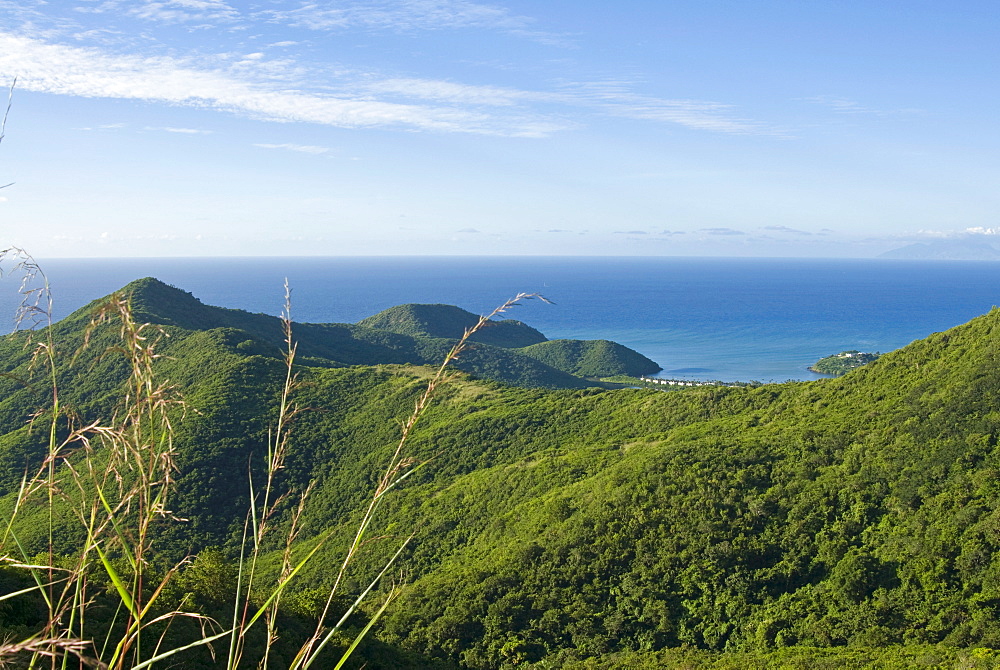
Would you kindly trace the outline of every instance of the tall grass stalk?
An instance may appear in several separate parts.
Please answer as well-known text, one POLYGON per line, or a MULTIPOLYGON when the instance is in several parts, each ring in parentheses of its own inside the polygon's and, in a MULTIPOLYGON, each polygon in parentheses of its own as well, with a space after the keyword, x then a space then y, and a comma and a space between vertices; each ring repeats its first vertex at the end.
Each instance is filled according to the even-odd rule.
MULTIPOLYGON (((0 143, 2 143, 5 137, 6 131, 6 127, 12 106, 13 98, 13 93, 15 89, 17 78, 15 77, 12 81, 8 93, 8 100, 2 119, 0 122, 0 143)), ((7 183, 9 184, 0 185, 0 189, 9 187, 13 183, 7 183)))
MULTIPOLYGON (((356 531, 354 539, 346 552, 336 578, 332 586, 313 635, 306 641, 292 666, 295 670, 309 668, 337 631, 343 627, 349 617, 394 563, 413 536, 406 538, 378 576, 365 591, 357 597, 336 625, 326 630, 323 624, 348 569, 356 557, 368 535, 372 522, 386 495, 427 463, 408 456, 405 449, 413 430, 432 402, 441 384, 446 381, 449 367, 467 347, 472 336, 487 325, 492 318, 508 311, 525 300, 537 298, 547 302, 543 296, 531 293, 520 293, 480 318, 475 325, 465 330, 462 336, 449 351, 431 378, 409 417, 402 423, 400 438, 374 491, 356 531)), ((373 619, 372 623, 384 612, 389 602, 399 594, 399 587, 392 588, 373 619)), ((337 667, 341 667, 346 659, 357 645, 353 643, 337 667)))
POLYGON ((271 645, 277 638, 277 615, 284 589, 298 570, 292 566, 292 545, 298 534, 299 524, 305 503, 311 490, 311 485, 300 495, 290 528, 286 536, 279 579, 265 603, 252 613, 251 600, 258 576, 258 563, 275 514, 281 504, 292 492, 275 497, 276 476, 283 468, 288 449, 289 429, 291 422, 299 410, 292 397, 300 382, 295 371, 296 346, 292 333, 290 289, 286 279, 285 286, 285 303, 281 318, 285 347, 283 354, 285 375, 280 397, 276 426, 268 434, 266 479, 262 492, 255 489, 251 468, 249 477, 250 489, 250 506, 241 556, 231 630, 227 668, 237 668, 242 657, 247 632, 263 615, 267 629, 267 645, 261 665, 266 668, 271 645), (248 557, 246 553, 246 534, 252 544, 248 557))
MULTIPOLYGON (((51 292, 44 274, 32 258, 17 248, 0 252, 0 259, 22 275, 18 322, 44 327, 29 339, 33 367, 44 368, 50 389, 48 408, 33 419, 46 422, 48 442, 45 457, 33 476, 25 474, 0 540, 0 558, 29 574, 34 584, 0 600, 34 593, 45 601, 47 623, 25 641, 0 643, 0 659, 25 659, 30 667, 68 668, 71 657, 78 666, 116 669, 153 667, 193 648, 228 639, 222 665, 231 670, 251 664, 264 669, 272 665, 268 650, 279 637, 278 623, 283 595, 305 567, 313 561, 329 537, 329 532, 319 537, 303 557, 294 552, 312 485, 300 491, 278 492, 278 477, 288 456, 291 424, 301 410, 294 400, 299 381, 287 283, 282 321, 284 332, 284 377, 275 425, 268 434, 265 476, 259 484, 249 477, 250 500, 236 580, 231 621, 224 625, 199 612, 161 605, 161 598, 184 565, 179 563, 157 573, 153 564, 157 554, 155 525, 175 519, 169 504, 177 470, 172 418, 183 415, 187 407, 174 388, 156 377, 157 346, 169 335, 158 326, 137 323, 128 295, 114 294, 93 315, 78 353, 90 345, 97 331, 116 323, 116 344, 99 356, 124 355, 130 373, 117 411, 105 420, 79 421, 63 408, 59 396, 60 361, 69 358, 56 348, 52 325, 51 292), (33 558, 17 533, 16 516, 40 505, 47 507, 48 545, 44 560, 33 558), (70 557, 57 555, 54 533, 65 510, 76 519, 85 539, 70 557), (118 613, 102 641, 91 623, 91 610, 102 586, 116 597, 118 613), (263 624, 267 650, 260 659, 244 659, 248 633, 263 624), (165 641, 173 622, 196 621, 200 632, 179 643, 165 641), (278 578, 266 579, 262 561, 265 552, 276 545, 282 549, 278 578), (287 507, 293 509, 289 524, 278 524, 278 511, 287 507), (281 526, 285 536, 276 543, 268 537, 281 526)), ((291 662, 291 669, 304 670, 315 665, 331 641, 387 575, 412 538, 408 536, 332 627, 325 624, 348 572, 371 533, 372 524, 386 496, 427 463, 407 454, 408 439, 471 338, 495 316, 536 294, 518 294, 468 328, 436 370, 401 427, 399 439, 372 494, 331 585, 318 622, 291 662)), ((340 656, 335 668, 341 668, 401 589, 394 584, 376 607, 367 625, 340 656)))
POLYGON ((109 322, 117 323, 117 344, 112 349, 126 358, 130 375, 119 407, 109 419, 81 423, 62 409, 59 393, 58 361, 66 357, 56 349, 51 318, 51 292, 46 278, 32 258, 19 249, 0 252, 0 260, 14 260, 14 271, 22 272, 22 302, 17 319, 45 325, 41 339, 33 341, 32 366, 44 366, 50 383, 51 406, 34 420, 45 419, 48 425, 47 453, 36 475, 24 479, 5 530, 0 551, 16 547, 16 564, 29 571, 48 609, 47 625, 33 638, 20 644, 25 652, 31 649, 32 665, 49 656, 53 667, 70 652, 83 660, 82 648, 92 655, 98 667, 130 668, 151 657, 170 657, 174 650, 162 651, 162 636, 147 643, 144 639, 151 626, 167 624, 175 615, 204 620, 198 613, 182 612, 159 613, 154 607, 179 566, 172 567, 160 578, 154 577, 149 564, 156 554, 151 527, 159 520, 171 517, 168 502, 176 471, 171 412, 183 404, 172 387, 156 380, 152 366, 159 355, 155 349, 166 333, 148 324, 136 324, 128 296, 115 293, 92 317, 79 352, 87 347, 94 332, 109 322), (46 494, 48 544, 46 565, 31 564, 14 526, 16 513, 36 504, 39 492, 46 494), (102 573, 117 596, 122 616, 114 625, 115 633, 99 650, 88 633, 88 612, 95 596, 91 582, 102 573), (64 509, 78 521, 85 540, 71 557, 57 557, 53 533, 59 522, 55 514, 64 509))

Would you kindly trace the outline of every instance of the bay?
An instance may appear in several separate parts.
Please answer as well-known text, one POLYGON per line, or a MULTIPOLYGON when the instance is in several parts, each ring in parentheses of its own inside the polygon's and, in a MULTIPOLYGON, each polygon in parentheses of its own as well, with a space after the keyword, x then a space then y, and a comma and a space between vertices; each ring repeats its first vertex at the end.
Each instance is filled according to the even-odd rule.
MULTIPOLYGON (((540 293, 555 304, 530 301, 508 313, 554 338, 611 339, 640 351, 663 366, 662 377, 701 380, 744 381, 781 381, 819 378, 805 368, 821 357, 847 349, 886 352, 984 313, 1000 300, 1000 263, 863 259, 785 259, 626 257, 270 257, 258 258, 51 259, 40 262, 50 281, 56 319, 141 277, 150 275, 190 292, 207 304, 278 315, 282 308, 285 277, 292 288, 292 317, 303 322, 354 322, 394 305, 411 302, 454 304, 481 314, 519 292, 540 293)), ((9 332, 17 300, 17 276, 7 275, 0 283, 0 313, 9 332)))

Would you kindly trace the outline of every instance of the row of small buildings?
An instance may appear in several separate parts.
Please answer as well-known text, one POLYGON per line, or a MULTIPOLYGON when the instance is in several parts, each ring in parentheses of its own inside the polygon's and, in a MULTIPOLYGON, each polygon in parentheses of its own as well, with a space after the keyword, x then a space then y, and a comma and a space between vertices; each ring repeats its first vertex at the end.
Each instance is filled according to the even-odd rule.
POLYGON ((757 381, 743 382, 703 381, 669 379, 644 376, 638 378, 645 383, 663 386, 686 387, 709 386, 741 387, 752 386, 758 386, 762 383, 757 381))
POLYGON ((653 377, 641 376, 640 379, 645 382, 654 384, 676 386, 708 386, 723 385, 723 382, 696 381, 655 378, 653 377))

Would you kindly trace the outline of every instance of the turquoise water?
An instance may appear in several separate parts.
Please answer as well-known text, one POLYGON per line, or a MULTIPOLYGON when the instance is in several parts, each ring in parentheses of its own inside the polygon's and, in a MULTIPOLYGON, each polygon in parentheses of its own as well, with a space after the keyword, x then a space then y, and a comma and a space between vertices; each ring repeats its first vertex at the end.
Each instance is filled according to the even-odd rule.
MULTIPOLYGON (((150 275, 189 291, 205 303, 278 315, 283 303, 283 280, 287 277, 293 289, 293 319, 311 322, 353 322, 396 304, 411 302, 455 304, 481 314, 519 292, 539 292, 556 304, 531 301, 510 313, 553 338, 612 339, 644 353, 665 368, 661 376, 696 379, 781 381, 819 377, 805 369, 820 357, 848 349, 885 352, 966 321, 1000 303, 1000 263, 837 259, 787 259, 511 257, 394 257, 346 258, 130 259, 78 260, 55 259, 42 262, 52 284, 57 318, 140 277, 150 275)), ((0 280, 0 311, 13 314, 17 282, 10 277, 0 280)))

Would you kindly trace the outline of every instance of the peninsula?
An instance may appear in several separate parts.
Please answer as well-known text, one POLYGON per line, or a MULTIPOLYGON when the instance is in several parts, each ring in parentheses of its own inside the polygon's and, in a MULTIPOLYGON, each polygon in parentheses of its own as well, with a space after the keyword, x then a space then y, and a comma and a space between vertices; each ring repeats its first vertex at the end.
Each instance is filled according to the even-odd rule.
POLYGON ((838 376, 845 374, 854 369, 874 361, 882 355, 878 352, 872 353, 850 350, 822 358, 807 369, 817 373, 838 376))

